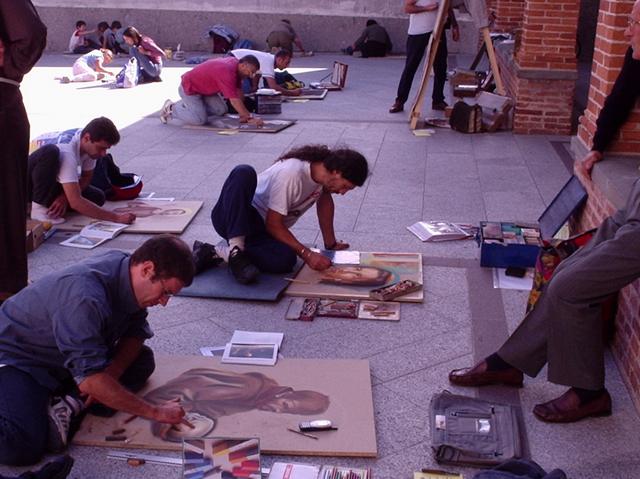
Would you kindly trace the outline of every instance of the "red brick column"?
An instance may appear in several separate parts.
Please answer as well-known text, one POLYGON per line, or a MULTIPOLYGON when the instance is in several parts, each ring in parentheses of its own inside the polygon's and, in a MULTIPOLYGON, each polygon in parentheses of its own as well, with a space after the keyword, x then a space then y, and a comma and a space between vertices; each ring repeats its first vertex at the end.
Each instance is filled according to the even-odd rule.
MULTIPOLYGON (((590 150, 596 127, 595 122, 603 106, 605 98, 611 90, 623 62, 624 55, 628 47, 628 43, 624 38, 624 32, 634 2, 627 0, 601 0, 591 74, 591 80, 586 110, 580 120, 577 138, 590 150)), ((618 133, 617 139, 611 147, 610 151, 629 154, 637 154, 640 150, 640 110, 637 106, 626 123, 618 133)))
POLYGON ((490 12, 495 12, 496 18, 494 28, 495 31, 504 32, 513 32, 516 30, 521 28, 522 24, 525 5, 525 0, 492 0, 487 2, 487 7, 490 12))

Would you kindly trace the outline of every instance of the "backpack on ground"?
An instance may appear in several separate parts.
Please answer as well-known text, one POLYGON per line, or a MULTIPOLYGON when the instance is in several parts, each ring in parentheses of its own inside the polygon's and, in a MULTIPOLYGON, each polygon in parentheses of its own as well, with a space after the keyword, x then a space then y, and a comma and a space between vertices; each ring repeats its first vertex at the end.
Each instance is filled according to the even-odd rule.
POLYGON ((459 395, 455 395, 446 391, 433 395, 430 406, 430 422, 432 438, 432 446, 435 452, 435 458, 438 463, 482 467, 490 467, 511 459, 521 458, 523 454, 523 439, 518 416, 518 407, 486 401, 459 395))
POLYGON ((469 105, 463 101, 459 101, 454 104, 449 121, 451 128, 457 131, 465 133, 474 133, 482 131, 482 108, 478 105, 469 105))

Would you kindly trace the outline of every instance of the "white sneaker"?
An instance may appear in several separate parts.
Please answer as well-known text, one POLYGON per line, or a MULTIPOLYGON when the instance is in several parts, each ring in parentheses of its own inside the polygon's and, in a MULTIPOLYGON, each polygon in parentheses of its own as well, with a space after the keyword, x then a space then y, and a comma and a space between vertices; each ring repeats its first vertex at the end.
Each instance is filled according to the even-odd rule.
POLYGON ((32 201, 31 206, 31 219, 43 222, 43 223, 47 222, 51 224, 60 224, 65 222, 65 219, 61 217, 55 218, 49 216, 47 207, 32 201))
POLYGON ((160 119, 161 123, 166 124, 171 117, 173 105, 173 103, 171 100, 167 99, 164 103, 162 108, 161 111, 160 119))
POLYGON ((79 399, 69 395, 62 397, 55 397, 51 399, 51 403, 48 410, 48 420, 49 424, 48 431, 47 450, 51 452, 60 452, 67 446, 70 427, 73 419, 78 417, 84 408, 84 403, 79 399))

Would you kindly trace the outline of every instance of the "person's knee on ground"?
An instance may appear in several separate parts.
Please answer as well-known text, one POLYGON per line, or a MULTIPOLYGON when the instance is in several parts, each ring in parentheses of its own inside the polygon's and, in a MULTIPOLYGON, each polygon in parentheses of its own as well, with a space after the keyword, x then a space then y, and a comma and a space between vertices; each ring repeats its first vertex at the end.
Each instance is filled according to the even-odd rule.
POLYGON ((138 356, 120 378, 120 382, 128 389, 133 392, 138 392, 143 388, 154 371, 156 366, 154 353, 150 347, 143 345, 138 356))
POLYGON ((82 196, 93 203, 99 206, 103 206, 106 201, 106 195, 104 191, 92 185, 88 185, 82 192, 82 196))
POLYGON ((252 248, 250 244, 246 247, 247 253, 251 261, 260 271, 275 274, 281 274, 288 273, 292 271, 297 261, 297 257, 294 251, 286 245, 275 240, 270 244, 261 248, 252 248))

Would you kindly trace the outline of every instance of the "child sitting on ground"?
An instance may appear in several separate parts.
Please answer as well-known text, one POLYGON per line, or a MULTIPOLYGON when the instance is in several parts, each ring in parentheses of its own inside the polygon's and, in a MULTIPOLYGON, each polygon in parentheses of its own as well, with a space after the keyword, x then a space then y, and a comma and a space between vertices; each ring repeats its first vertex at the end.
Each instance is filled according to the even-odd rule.
POLYGON ((85 21, 81 20, 76 22, 76 27, 69 40, 68 50, 73 53, 80 54, 88 53, 95 48, 99 48, 101 45, 91 45, 88 40, 87 36, 95 32, 95 30, 87 30, 87 25, 85 21))
POLYGON ((73 77, 64 76, 60 78, 60 83, 81 82, 87 82, 100 80, 107 76, 113 77, 114 74, 110 71, 106 70, 103 66, 109 64, 113 58, 113 53, 108 49, 92 50, 79 58, 74 63, 72 69, 73 77))

